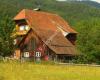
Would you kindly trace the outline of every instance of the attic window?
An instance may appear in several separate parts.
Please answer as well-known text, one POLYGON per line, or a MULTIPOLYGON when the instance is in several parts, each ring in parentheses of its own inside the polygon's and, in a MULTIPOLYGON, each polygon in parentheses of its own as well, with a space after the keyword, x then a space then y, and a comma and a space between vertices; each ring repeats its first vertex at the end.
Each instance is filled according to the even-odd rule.
POLYGON ((29 26, 27 25, 23 25, 21 26, 20 27, 20 31, 27 30, 29 30, 29 26))
POLYGON ((29 26, 27 24, 25 27, 25 30, 29 30, 29 26))
POLYGON ((20 26, 20 30, 23 31, 24 30, 24 26, 20 26))

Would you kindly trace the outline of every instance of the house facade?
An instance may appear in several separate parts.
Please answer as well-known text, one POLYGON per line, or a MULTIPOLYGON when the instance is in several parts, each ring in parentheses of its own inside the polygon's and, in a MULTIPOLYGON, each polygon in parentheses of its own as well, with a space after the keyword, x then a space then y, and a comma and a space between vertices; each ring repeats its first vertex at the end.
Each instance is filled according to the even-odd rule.
POLYGON ((76 36, 77 38, 77 32, 68 25, 68 23, 59 16, 56 14, 54 14, 46 12, 40 11, 36 11, 25 9, 22 10, 22 11, 17 14, 14 18, 16 25, 14 33, 15 38, 14 43, 16 47, 16 48, 15 52, 14 57, 18 59, 23 57, 26 58, 38 58, 46 60, 68 60, 77 55, 78 54, 77 50, 75 46, 76 36))

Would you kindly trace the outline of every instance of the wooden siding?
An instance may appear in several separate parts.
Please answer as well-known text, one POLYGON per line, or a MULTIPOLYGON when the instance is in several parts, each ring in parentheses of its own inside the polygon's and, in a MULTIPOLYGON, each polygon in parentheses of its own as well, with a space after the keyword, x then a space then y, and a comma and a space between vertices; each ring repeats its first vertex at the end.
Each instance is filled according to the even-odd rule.
POLYGON ((41 52, 42 56, 44 56, 45 51, 45 47, 43 45, 44 43, 42 41, 36 34, 32 29, 25 37, 22 41, 22 43, 20 45, 21 51, 24 52, 28 51, 29 52, 33 55, 35 54, 33 53, 38 51, 41 52))

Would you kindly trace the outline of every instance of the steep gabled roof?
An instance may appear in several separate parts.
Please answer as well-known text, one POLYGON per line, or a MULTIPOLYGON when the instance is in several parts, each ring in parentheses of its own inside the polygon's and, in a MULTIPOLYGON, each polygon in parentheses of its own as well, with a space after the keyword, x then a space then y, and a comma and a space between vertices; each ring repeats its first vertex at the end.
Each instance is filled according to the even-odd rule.
POLYGON ((61 26, 63 29, 65 31, 69 33, 78 33, 68 25, 68 23, 59 16, 57 14, 53 14, 45 12, 39 11, 35 11, 31 10, 23 9, 18 15, 14 17, 14 20, 26 19, 31 21, 35 21, 34 22, 30 22, 33 24, 39 26, 39 28, 45 29, 43 28, 47 29, 52 30, 50 29, 54 30, 55 30, 55 29, 57 25, 57 24, 61 26))
POLYGON ((64 36, 61 32, 57 32, 59 33, 53 38, 49 44, 46 43, 46 42, 51 35, 52 37, 53 33, 54 35, 59 26, 66 32, 71 33, 77 34, 77 32, 71 28, 68 24, 68 23, 65 22, 62 18, 57 15, 49 13, 38 11, 34 11, 25 9, 21 11, 14 19, 15 20, 25 19, 30 27, 33 28, 31 29, 37 33, 37 34, 46 45, 57 54, 67 54, 76 55, 78 53, 74 45, 71 44, 64 36))
POLYGON ((14 20, 18 20, 25 19, 27 17, 25 16, 26 12, 25 14, 26 10, 24 8, 20 13, 15 16, 17 17, 14 17, 14 20))

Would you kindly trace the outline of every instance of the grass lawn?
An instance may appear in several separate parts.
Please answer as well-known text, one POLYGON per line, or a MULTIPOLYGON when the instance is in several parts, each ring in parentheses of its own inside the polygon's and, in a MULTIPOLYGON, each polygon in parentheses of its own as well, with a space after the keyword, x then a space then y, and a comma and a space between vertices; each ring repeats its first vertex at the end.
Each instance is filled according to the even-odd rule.
POLYGON ((48 64, 50 65, 42 64, 26 63, 10 62, 8 63, 0 63, 0 80, 100 80, 100 67, 93 67, 83 66, 79 66, 63 65, 52 65, 48 64))

